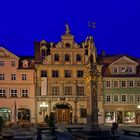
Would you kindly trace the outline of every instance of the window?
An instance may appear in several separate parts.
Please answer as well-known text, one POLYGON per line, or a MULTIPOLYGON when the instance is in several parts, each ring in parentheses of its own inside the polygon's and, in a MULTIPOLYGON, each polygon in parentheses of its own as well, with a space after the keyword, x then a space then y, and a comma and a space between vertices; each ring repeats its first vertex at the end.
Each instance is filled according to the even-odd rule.
POLYGON ((16 80, 16 74, 11 74, 11 80, 16 80))
POLYGON ((10 89, 10 93, 11 97, 17 97, 17 90, 16 89, 12 89, 11 91, 10 89))
POLYGON ((0 97, 6 97, 6 90, 4 89, 0 89, 0 97))
POLYGON ((81 56, 82 55, 78 54, 76 56, 76 61, 81 61, 81 56))
POLYGON ((4 66, 4 61, 0 61, 0 66, 4 66))
POLYGON ((71 44, 69 43, 67 43, 65 44, 66 48, 70 48, 71 44))
POLYGON ((121 94, 121 100, 122 102, 126 102, 127 100, 126 96, 127 98, 127 96, 123 94, 122 96, 121 94))
POLYGON ((121 67, 121 73, 126 73, 127 72, 127 68, 125 67, 121 67))
POLYGON ((119 87, 119 81, 114 81, 113 83, 114 87, 119 87))
POLYGON ((82 70, 78 70, 80 71, 77 71, 77 77, 83 77, 83 73, 84 74, 82 70))
POLYGON ((11 66, 15 66, 16 65, 15 61, 11 61, 11 66))
POLYGON ((65 70, 65 75, 66 79, 67 77, 71 77, 71 70, 65 70))
POLYGON ((59 87, 57 86, 52 86, 52 95, 59 95, 59 87))
POLYGON ((110 81, 106 81, 106 87, 111 87, 111 82, 110 81))
POLYGON ((54 61, 59 61, 59 56, 60 55, 56 54, 54 56, 54 61))
POLYGON ((29 95, 28 90, 26 89, 22 89, 22 97, 28 97, 29 95))
POLYGON ((111 95, 106 95, 105 100, 107 102, 111 102, 111 95))
POLYGON ((45 70, 41 70, 41 77, 47 77, 47 71, 45 70))
POLYGON ((59 75, 58 71, 54 70, 53 72, 52 70, 52 77, 55 78, 59 77, 59 75))
POLYGON ((134 81, 129 81, 129 85, 130 87, 134 87, 134 81))
POLYGON ((137 81, 136 83, 137 87, 140 87, 140 81, 137 81))
POLYGON ((140 95, 136 95, 136 101, 139 102, 140 102, 140 95))
POLYGON ((84 95, 84 87, 82 86, 77 86, 77 95, 84 95))
POLYGON ((4 74, 0 74, 0 80, 4 80, 4 74))
POLYGON ((45 57, 46 55, 46 51, 47 50, 43 49, 41 51, 41 56, 45 57))
POLYGON ((122 87, 126 87, 126 81, 121 81, 122 83, 122 87))
POLYGON ((130 102, 134 102, 134 95, 132 94, 129 95, 129 100, 130 102))
POLYGON ((67 53, 65 56, 65 61, 70 61, 70 57, 67 53))
POLYGON ((133 67, 128 66, 130 67, 127 68, 128 72, 129 73, 133 73, 134 71, 133 72, 133 67))
POLYGON ((119 95, 115 94, 114 97, 114 102, 119 102, 119 95))
POLYGON ((86 108, 80 108, 80 117, 82 118, 86 118, 86 108))
POLYGON ((65 89, 64 95, 72 95, 72 87, 70 86, 66 86, 65 89))
POLYGON ((22 74, 22 80, 27 80, 27 74, 22 74))
POLYGON ((113 73, 116 74, 118 73, 118 68, 116 67, 113 68, 113 73))

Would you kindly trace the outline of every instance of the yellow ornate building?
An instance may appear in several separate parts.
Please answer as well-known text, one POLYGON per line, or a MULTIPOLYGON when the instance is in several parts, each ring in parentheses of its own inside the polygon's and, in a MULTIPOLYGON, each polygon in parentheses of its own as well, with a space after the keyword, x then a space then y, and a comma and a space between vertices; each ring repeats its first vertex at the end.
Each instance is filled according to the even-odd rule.
MULTIPOLYGON (((89 53, 86 43, 79 44, 74 41, 74 36, 70 34, 70 30, 67 24, 66 26, 66 30, 65 34, 61 36, 61 41, 57 43, 49 43, 44 40, 35 43, 35 55, 37 80, 36 81, 36 86, 37 104, 36 102, 37 110, 37 122, 43 122, 46 114, 50 114, 50 112, 54 112, 56 122, 61 123, 86 123, 87 99, 87 91, 84 77, 87 71, 88 51, 89 53)), ((99 123, 103 123, 103 117, 103 97, 101 93, 101 81, 99 84, 98 97, 99 102, 98 106, 99 108, 99 123)), ((98 68, 101 72, 101 65, 99 65, 98 68)))

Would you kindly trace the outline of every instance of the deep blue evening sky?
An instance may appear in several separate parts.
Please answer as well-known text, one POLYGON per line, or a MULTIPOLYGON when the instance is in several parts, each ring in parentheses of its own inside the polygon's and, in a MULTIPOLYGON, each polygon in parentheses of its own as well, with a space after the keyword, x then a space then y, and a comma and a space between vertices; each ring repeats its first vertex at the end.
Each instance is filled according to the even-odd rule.
POLYGON ((128 54, 128 55, 140 57, 140 0, 0 0, 0 44, 4 46, 11 51, 17 55, 34 55, 34 41, 39 41, 44 39, 49 42, 52 41, 56 42, 60 41, 62 35, 65 31, 65 23, 68 22, 72 33, 75 37, 75 41, 79 42, 84 41, 88 33, 94 35, 96 46, 99 54, 103 50, 105 50, 107 54, 128 54), (96 22, 96 29, 92 29, 88 30, 88 21, 92 21, 96 22))

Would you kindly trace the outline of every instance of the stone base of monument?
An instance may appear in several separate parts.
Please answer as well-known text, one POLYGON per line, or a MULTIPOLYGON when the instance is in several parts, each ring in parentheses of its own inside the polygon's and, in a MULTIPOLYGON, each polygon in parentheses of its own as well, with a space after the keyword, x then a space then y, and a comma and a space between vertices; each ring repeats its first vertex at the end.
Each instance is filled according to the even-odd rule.
POLYGON ((81 130, 73 132, 70 134, 73 136, 74 140, 118 140, 120 139, 119 135, 112 135, 111 136, 110 131, 101 129, 100 128, 96 128, 88 129, 90 128, 87 128, 83 129, 81 132, 81 130))

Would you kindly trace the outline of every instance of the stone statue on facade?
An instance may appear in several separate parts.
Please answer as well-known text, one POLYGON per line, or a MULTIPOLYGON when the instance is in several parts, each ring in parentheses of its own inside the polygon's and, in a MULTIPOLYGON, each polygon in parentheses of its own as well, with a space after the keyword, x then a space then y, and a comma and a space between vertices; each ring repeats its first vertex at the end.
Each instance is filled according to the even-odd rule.
POLYGON ((85 43, 88 47, 88 52, 89 62, 92 63, 96 63, 96 59, 97 55, 96 49, 93 38, 92 36, 88 36, 86 39, 85 43))
POLYGON ((69 34, 70 33, 70 29, 68 24, 65 24, 66 30, 66 34, 69 34))

